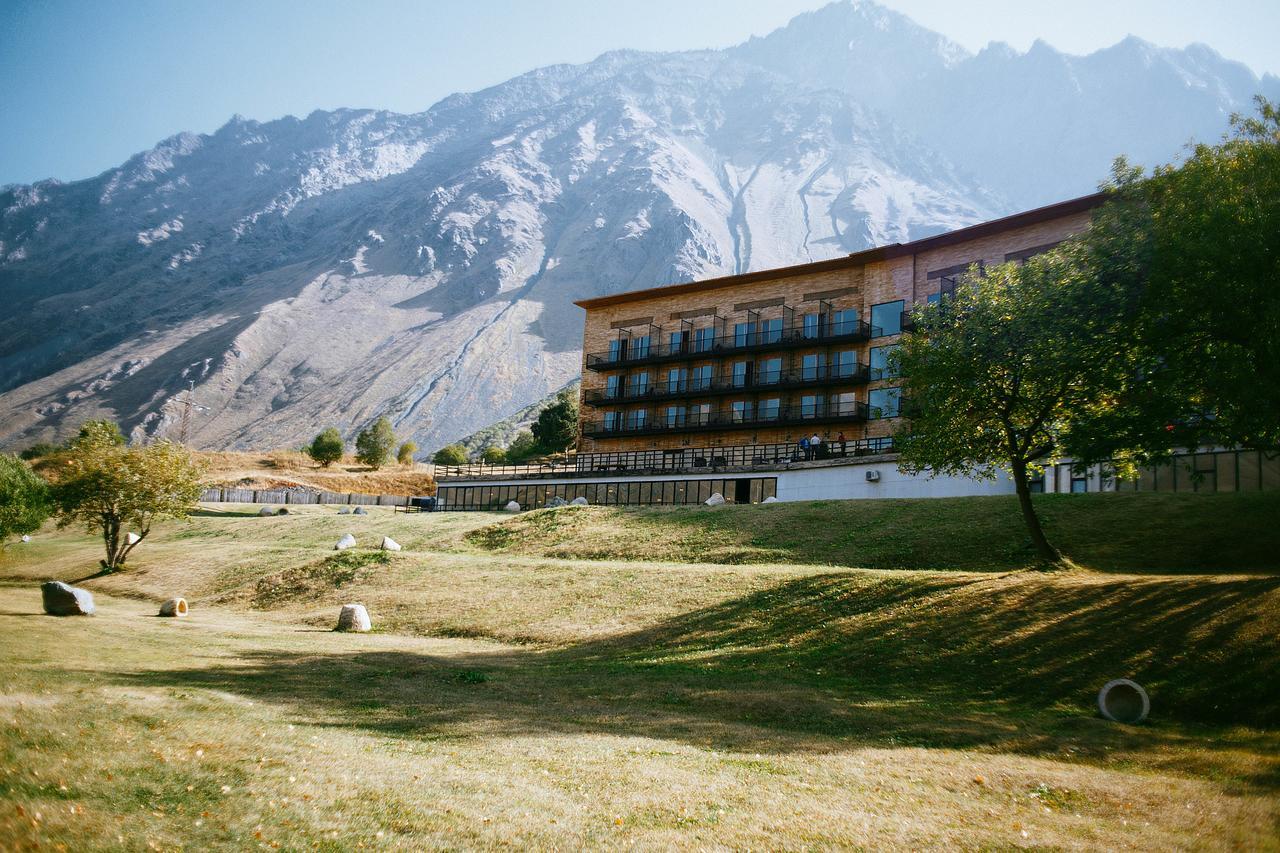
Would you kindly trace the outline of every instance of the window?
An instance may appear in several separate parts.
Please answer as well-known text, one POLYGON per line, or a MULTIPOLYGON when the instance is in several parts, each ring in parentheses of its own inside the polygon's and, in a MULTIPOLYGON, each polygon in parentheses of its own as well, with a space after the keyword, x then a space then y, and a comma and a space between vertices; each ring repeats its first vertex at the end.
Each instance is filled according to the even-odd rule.
POLYGON ((683 352, 685 339, 685 331, 676 331, 670 333, 668 337, 668 352, 673 353, 683 352))
POLYGON ((771 398, 760 401, 759 407, 759 420, 777 420, 780 414, 781 404, 780 398, 771 398))
POLYGON ((616 399, 621 395, 622 375, 614 374, 606 377, 605 397, 608 399, 616 399))
POLYGON ((686 390, 687 384, 688 372, 686 368, 670 368, 667 374, 667 389, 668 393, 676 393, 686 390))
POLYGON ((1030 493, 1044 493, 1045 489, 1045 474, 1043 470, 1034 478, 1028 478, 1028 489, 1030 493))
POLYGON ((869 417, 873 419, 897 417, 899 412, 901 389, 897 388, 883 388, 870 391, 869 397, 869 417))
POLYGON ((757 384, 764 385, 776 384, 781 381, 782 361, 780 357, 761 360, 758 365, 757 384))
POLYGON ((832 396, 831 400, 832 410, 832 414, 838 416, 851 416, 857 414, 857 402, 854 393, 850 392, 844 392, 832 396))
POLYGON ((836 353, 834 375, 839 378, 849 378, 856 375, 858 368, 857 354, 856 351, 849 350, 836 353))
POLYGON ((1086 493, 1088 490, 1087 472, 1077 472, 1073 470, 1071 473, 1070 488, 1071 493, 1086 493))
POLYGON ((817 354, 809 354, 802 357, 802 379, 809 381, 820 379, 823 375, 823 369, 825 362, 825 358, 823 354, 819 353, 817 354))
POLYGON ((733 363, 732 368, 732 387, 739 388, 746 387, 750 381, 750 363, 743 361, 733 363))
POLYGON ((782 338, 783 326, 783 322, 781 318, 776 318, 761 321, 760 337, 762 343, 778 343, 782 338))
POLYGON ((711 407, 709 403, 701 403, 689 407, 689 423, 697 425, 706 425, 710 423, 710 417, 711 407))
POLYGON ((604 412, 604 417, 603 426, 605 431, 615 431, 620 428, 622 421, 622 413, 617 411, 604 412))
POLYGON ((694 348, 696 352, 706 352, 712 349, 714 338, 714 329, 711 327, 705 327, 694 330, 694 348))
POLYGON ((872 337, 879 337, 901 334, 901 317, 905 304, 903 299, 872 306, 872 337))
POLYGON ((802 336, 806 339, 816 339, 820 337, 820 330, 821 326, 819 314, 805 314, 802 319, 802 336))
POLYGON ((801 418, 812 418, 817 417, 821 414, 822 404, 822 397, 819 395, 804 395, 801 399, 801 418))
POLYGON ((647 410, 641 409, 628 412, 628 427, 632 429, 643 429, 647 424, 647 410))
POLYGON ((690 388, 694 390, 703 390, 711 387, 712 381, 712 365, 702 365, 697 367, 693 368, 692 379, 690 388))
POLYGON ((640 395, 647 394, 649 390, 649 385, 650 375, 648 371, 643 371, 633 374, 630 378, 630 393, 633 395, 640 395))
POLYGON ((734 331, 734 346, 739 347, 750 346, 754 341, 754 324, 749 322, 735 324, 734 331))
POLYGON ((858 318, 856 309, 845 309, 834 312, 832 326, 832 335, 844 335, 853 334, 858 331, 858 318))
POLYGON ((633 337, 631 340, 631 357, 639 359, 648 357, 650 348, 650 336, 645 336, 633 337))
POLYGON ((682 406, 671 406, 666 408, 664 421, 667 427, 678 427, 685 425, 686 415, 686 409, 682 406))
POLYGON ((627 349, 626 345, 627 343, 626 339, 614 339, 609 342, 609 361, 618 361, 626 358, 627 349))
POLYGON ((890 370, 888 357, 892 351, 896 349, 898 345, 871 347, 869 356, 870 360, 870 378, 873 380, 894 378, 897 374, 890 370))
POLYGON ((737 423, 742 423, 750 421, 752 417, 752 404, 748 401, 733 401, 731 404, 732 422, 737 423))

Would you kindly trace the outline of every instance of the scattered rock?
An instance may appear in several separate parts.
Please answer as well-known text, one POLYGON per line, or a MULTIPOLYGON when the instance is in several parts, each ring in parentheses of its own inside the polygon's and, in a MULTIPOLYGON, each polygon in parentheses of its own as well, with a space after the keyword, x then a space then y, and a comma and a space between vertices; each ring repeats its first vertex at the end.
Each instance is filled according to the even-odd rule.
POLYGON ((289 514, 289 511, 287 507, 282 507, 275 513, 279 516, 284 516, 289 514))
POLYGON ((1130 724, 1142 723, 1150 712, 1150 701, 1145 689, 1131 679, 1121 678, 1107 682, 1099 692, 1097 702, 1099 710, 1103 717, 1111 721, 1130 724))
POLYGON ((25 543, 29 543, 31 540, 31 535, 24 534, 21 538, 21 542, 25 543))
POLYGON ((364 632, 371 630, 371 620, 364 605, 357 603, 342 605, 338 622, 335 631, 364 632))
POLYGON ((95 610, 93 598, 89 591, 71 586, 62 582, 50 581, 43 584, 41 588, 44 609, 47 614, 59 616, 80 615, 92 615, 95 610))
POLYGON ((276 511, 269 507, 263 507, 258 511, 258 516, 263 517, 272 516, 276 515, 276 511))
POLYGON ((579 496, 570 501, 570 505, 580 506, 584 506, 589 505, 589 502, 585 496, 579 496))
POLYGON ((366 515, 367 513, 363 506, 357 506, 352 512, 353 515, 366 515))
POLYGON ((183 617, 187 615, 189 611, 188 605, 185 599, 181 597, 177 597, 168 600, 162 604, 158 615, 162 617, 183 617))
POLYGON ((704 503, 708 506, 716 506, 725 504, 726 501, 722 494, 717 492, 712 494, 704 503))
POLYGON ((546 507, 549 508, 557 508, 569 505, 569 502, 560 496, 554 496, 547 502, 546 507))
POLYGON ((513 500, 506 505, 504 509, 508 512, 521 512, 521 507, 519 503, 513 500))
POLYGON ((140 535, 133 532, 128 532, 126 536, 126 545, 132 545, 137 544, 142 538, 140 535))
POLYGON ((380 546, 381 550, 392 551, 401 551, 402 546, 389 536, 384 536, 380 546))
POLYGON ((337 514, 342 515, 347 515, 351 514, 351 509, 344 507, 338 510, 337 514))
POLYGON ((762 501, 762 503, 776 503, 780 500, 775 496, 769 496, 762 501))
POLYGON ((352 534, 347 533, 336 542, 335 546, 335 550, 345 550, 356 545, 356 539, 352 534))

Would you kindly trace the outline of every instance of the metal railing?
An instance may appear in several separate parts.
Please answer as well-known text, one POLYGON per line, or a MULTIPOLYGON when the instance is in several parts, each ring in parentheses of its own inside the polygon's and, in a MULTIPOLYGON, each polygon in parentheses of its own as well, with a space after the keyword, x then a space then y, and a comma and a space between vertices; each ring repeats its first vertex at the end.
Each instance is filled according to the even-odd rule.
POLYGON ((865 402, 844 402, 830 404, 825 401, 817 401, 812 404, 790 404, 773 407, 756 407, 751 410, 726 408, 705 412, 688 412, 682 415, 639 419, 630 418, 608 419, 583 423, 583 434, 594 437, 661 434, 695 430, 768 428, 781 426, 839 422, 859 423, 869 419, 869 408, 865 402))
MULTIPOLYGON (((542 478, 581 476, 607 472, 653 473, 695 471, 704 469, 737 468, 805 461, 797 443, 770 443, 765 444, 710 446, 634 451, 581 453, 564 459, 518 465, 473 464, 458 466, 435 466, 435 479, 440 482, 469 479, 542 478)), ((893 436, 876 438, 850 439, 843 442, 832 439, 824 440, 814 459, 846 458, 893 452, 893 436)))
POLYGON ((630 384, 622 385, 613 392, 606 388, 583 391, 583 402, 595 406, 623 403, 661 400, 739 392, 763 393, 772 390, 782 390, 834 384, 862 384, 870 381, 870 367, 864 363, 825 365, 813 368, 796 368, 784 370, 764 371, 748 375, 735 375, 730 371, 723 371, 707 379, 670 380, 638 387, 630 384))
POLYGON ((718 357, 730 353, 811 346, 820 346, 867 341, 872 335, 872 328, 867 322, 848 320, 816 327, 794 324, 780 328, 728 333, 701 339, 691 339, 686 336, 674 343, 649 342, 641 346, 621 347, 615 351, 591 353, 586 356, 586 368, 596 370, 604 370, 626 365, 676 360, 718 357))

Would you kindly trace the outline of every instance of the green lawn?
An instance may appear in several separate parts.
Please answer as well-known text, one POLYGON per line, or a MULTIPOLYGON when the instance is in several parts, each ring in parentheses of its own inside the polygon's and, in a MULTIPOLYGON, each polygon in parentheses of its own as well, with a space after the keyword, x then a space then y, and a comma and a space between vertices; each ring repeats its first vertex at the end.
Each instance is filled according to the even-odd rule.
MULTIPOLYGON (((7 846, 244 848, 463 847, 885 847, 1276 848, 1280 833, 1280 577, 1265 572, 1174 574, 1074 571, 883 570, 792 562, 728 564, 707 559, 734 530, 768 534, 758 520, 772 510, 842 519, 850 503, 706 510, 562 510, 511 517, 476 514, 338 516, 319 506, 282 518, 254 518, 251 508, 216 509, 153 533, 126 573, 82 581, 100 599, 98 617, 62 619, 39 615, 38 580, 88 576, 99 545, 89 536, 47 530, 0 561, 0 679, 0 836, 7 846), (555 530, 559 523, 618 531, 616 557, 627 557, 633 530, 685 530, 684 549, 702 525, 698 561, 585 560, 520 553, 494 529, 555 530), (1105 723, 1091 707, 1100 683, 1118 675, 1134 676, 1152 690, 1153 718, 1136 728, 1105 723), (331 633, 341 602, 366 602, 376 625, 370 636, 331 633), (155 619, 157 602, 176 593, 193 601, 188 620, 155 619), (331 543, 350 529, 362 544, 339 555, 331 543), (384 533, 406 545, 395 555, 373 549, 384 533)), ((1215 498, 1172 506, 1157 496, 1144 505, 1200 518, 1242 515, 1215 498)), ((823 541, 789 529, 773 547, 792 556, 823 541)), ((927 508, 857 504, 863 514, 922 519, 927 508)), ((909 530, 898 525, 879 553, 902 554, 909 530)), ((1051 509, 1099 519, 1100 509, 1063 501, 1051 509)), ((1140 519, 1142 503, 1113 503, 1140 519)))

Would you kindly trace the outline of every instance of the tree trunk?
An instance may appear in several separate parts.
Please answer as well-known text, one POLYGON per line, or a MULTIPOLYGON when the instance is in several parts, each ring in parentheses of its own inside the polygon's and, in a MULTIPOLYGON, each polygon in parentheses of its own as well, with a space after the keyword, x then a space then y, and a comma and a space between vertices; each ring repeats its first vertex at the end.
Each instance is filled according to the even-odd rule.
POLYGON ((1015 462, 1012 467, 1016 491, 1023 517, 1037 554, 1042 561, 1050 563, 1058 563, 1062 561, 1062 555, 1047 539, 1033 505, 1028 481, 1026 464, 1022 462, 1015 462))

